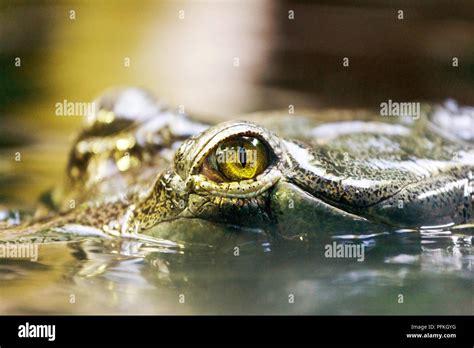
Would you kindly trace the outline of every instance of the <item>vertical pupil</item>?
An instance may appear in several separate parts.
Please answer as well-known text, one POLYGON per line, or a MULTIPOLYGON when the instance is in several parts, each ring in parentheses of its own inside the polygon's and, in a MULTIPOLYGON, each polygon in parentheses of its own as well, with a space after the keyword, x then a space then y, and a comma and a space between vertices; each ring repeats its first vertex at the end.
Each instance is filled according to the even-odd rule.
POLYGON ((241 164, 243 168, 245 168, 247 160, 247 155, 244 147, 242 146, 240 146, 239 149, 239 159, 241 164))

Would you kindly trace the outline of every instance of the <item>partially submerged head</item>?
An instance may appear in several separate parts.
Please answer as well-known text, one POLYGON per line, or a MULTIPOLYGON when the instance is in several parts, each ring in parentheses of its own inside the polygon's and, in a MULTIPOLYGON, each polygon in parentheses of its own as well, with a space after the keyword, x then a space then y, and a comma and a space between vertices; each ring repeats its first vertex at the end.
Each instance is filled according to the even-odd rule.
MULTIPOLYGON (((249 122, 238 121, 223 123, 210 128, 201 134, 190 138, 183 143, 175 155, 174 165, 158 177, 153 189, 143 201, 138 204, 130 223, 130 228, 143 233, 152 230, 160 230, 162 224, 183 219, 195 219, 247 228, 258 228, 287 230, 303 226, 309 227, 323 203, 313 197, 314 189, 309 171, 300 167, 296 157, 309 150, 302 145, 284 140, 268 130, 249 122), (294 180, 298 176, 301 180, 294 180)), ((193 224, 189 221, 188 227, 193 224)))

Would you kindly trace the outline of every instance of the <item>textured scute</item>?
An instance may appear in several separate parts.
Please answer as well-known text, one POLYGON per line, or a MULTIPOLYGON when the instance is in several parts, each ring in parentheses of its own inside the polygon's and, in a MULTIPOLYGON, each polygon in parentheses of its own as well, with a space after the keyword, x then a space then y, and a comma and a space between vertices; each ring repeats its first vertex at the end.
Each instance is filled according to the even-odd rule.
POLYGON ((435 226, 466 223, 472 221, 474 214, 472 200, 472 194, 467 187, 468 183, 467 174, 463 175, 455 171, 441 174, 416 183, 411 184, 405 187, 398 193, 392 197, 369 208, 368 214, 374 219, 387 223, 405 227, 435 226))
POLYGON ((289 155, 293 157, 292 165, 296 168, 289 176, 290 180, 306 191, 332 205, 361 216, 401 226, 417 226, 429 223, 435 224, 439 221, 468 222, 472 219, 472 198, 465 195, 472 185, 472 172, 474 168, 474 148, 469 145, 446 139, 426 128, 404 128, 404 131, 386 129, 380 132, 368 122, 358 126, 359 131, 349 135, 344 128, 336 123, 325 125, 325 130, 331 134, 331 140, 319 145, 288 142, 289 155), (390 216, 380 217, 385 214, 390 216))

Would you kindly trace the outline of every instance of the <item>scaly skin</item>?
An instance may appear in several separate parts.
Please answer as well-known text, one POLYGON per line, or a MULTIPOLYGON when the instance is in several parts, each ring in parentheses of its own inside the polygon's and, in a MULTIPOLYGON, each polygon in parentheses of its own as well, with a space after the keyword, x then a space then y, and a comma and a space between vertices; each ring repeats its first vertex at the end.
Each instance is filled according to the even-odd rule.
POLYGON ((311 118, 264 113, 251 116, 259 125, 245 121, 226 122, 211 127, 159 107, 151 97, 140 90, 128 89, 109 92, 97 102, 99 109, 79 135, 70 155, 65 183, 51 194, 47 213, 27 225, 0 231, 0 238, 9 239, 57 228, 71 232, 79 226, 99 230, 115 236, 149 236, 179 240, 193 234, 228 230, 228 225, 260 230, 288 237, 311 237, 319 234, 340 232, 361 233, 396 227, 418 228, 423 226, 473 224, 473 188, 474 150, 472 143, 457 137, 455 132, 447 135, 429 120, 434 109, 426 106, 419 121, 399 123, 359 111, 351 113, 364 121, 342 120, 334 123, 334 117, 348 112, 313 113, 311 118), (256 137, 266 145, 270 157, 268 167, 253 179, 219 182, 207 176, 202 169, 205 161, 223 141, 244 137, 256 137), (332 122, 325 120, 330 114, 332 122))

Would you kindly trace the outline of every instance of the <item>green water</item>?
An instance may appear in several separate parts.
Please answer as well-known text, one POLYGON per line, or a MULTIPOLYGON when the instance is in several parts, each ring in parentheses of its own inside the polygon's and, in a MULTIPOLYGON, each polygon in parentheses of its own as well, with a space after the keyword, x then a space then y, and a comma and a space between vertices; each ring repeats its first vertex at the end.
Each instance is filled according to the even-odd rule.
POLYGON ((347 234, 318 240, 311 243, 274 241, 263 234, 243 237, 235 235, 221 236, 215 245, 198 244, 176 245, 137 242, 132 240, 110 240, 93 237, 76 238, 69 242, 53 242, 40 246, 38 261, 0 259, 0 286, 2 297, 0 312, 4 314, 26 314, 45 313, 68 314, 473 314, 472 233, 430 232, 410 232, 406 231, 355 238, 347 234), (353 258, 327 258, 325 246, 334 242, 364 245, 363 262, 353 258))

